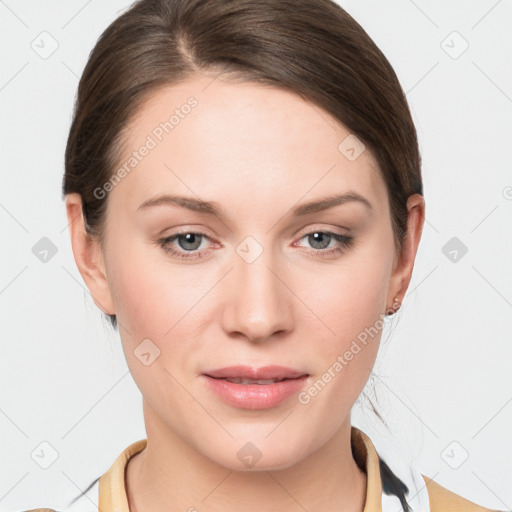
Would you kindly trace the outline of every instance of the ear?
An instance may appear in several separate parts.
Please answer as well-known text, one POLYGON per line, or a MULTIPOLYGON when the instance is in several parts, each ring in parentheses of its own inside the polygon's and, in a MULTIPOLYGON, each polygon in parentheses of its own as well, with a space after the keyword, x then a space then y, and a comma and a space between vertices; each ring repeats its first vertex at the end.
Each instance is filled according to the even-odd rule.
POLYGON ((387 308, 391 308, 395 298, 401 303, 409 285, 413 270, 416 255, 422 233, 425 217, 425 202, 423 196, 417 193, 410 196, 407 201, 408 218, 407 227, 407 234, 403 242, 402 250, 397 256, 394 268, 391 276, 387 300, 387 308))
POLYGON ((76 264, 80 273, 90 292, 95 304, 105 313, 110 314, 115 314, 115 310, 105 269, 105 264, 103 250, 98 240, 86 231, 82 208, 82 199, 79 193, 71 193, 66 195, 65 199, 66 211, 70 233, 72 248, 76 264))

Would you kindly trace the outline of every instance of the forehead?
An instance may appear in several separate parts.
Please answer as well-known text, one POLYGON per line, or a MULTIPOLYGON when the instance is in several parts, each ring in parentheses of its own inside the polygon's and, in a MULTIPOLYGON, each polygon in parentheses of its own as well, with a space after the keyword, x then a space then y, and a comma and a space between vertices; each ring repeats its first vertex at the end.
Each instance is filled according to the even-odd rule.
POLYGON ((338 191, 355 190, 369 198, 378 207, 385 207, 385 187, 372 154, 367 148, 358 155, 363 147, 350 131, 324 110, 290 91, 251 82, 244 83, 222 80, 210 75, 198 75, 179 84, 163 87, 153 92, 138 109, 125 130, 123 150, 117 167, 124 166, 129 171, 111 195, 121 195, 139 204, 154 193, 173 192, 193 194, 220 202, 227 200, 238 206, 250 206, 250 197, 258 204, 274 205, 281 200, 290 206, 302 198, 309 199, 338 191))

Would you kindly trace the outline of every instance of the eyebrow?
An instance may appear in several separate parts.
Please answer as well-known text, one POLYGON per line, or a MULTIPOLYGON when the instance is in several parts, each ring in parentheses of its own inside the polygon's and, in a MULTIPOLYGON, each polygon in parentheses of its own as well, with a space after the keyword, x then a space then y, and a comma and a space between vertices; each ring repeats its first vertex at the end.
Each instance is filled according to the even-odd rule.
MULTIPOLYGON (((151 207, 166 205, 182 207, 201 214, 212 215, 222 218, 222 209, 218 202, 210 201, 205 201, 191 197, 165 194, 151 198, 143 202, 136 210, 144 210, 151 207)), ((321 211, 340 205, 352 202, 358 202, 365 205, 371 211, 373 211, 373 207, 369 200, 355 191, 350 191, 340 195, 329 196, 302 204, 292 209, 292 216, 302 216, 321 211)))

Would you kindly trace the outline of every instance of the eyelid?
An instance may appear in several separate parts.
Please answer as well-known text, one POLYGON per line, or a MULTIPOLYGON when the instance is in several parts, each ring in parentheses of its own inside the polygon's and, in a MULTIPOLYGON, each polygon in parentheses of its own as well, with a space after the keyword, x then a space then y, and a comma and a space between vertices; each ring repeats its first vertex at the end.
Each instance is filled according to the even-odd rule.
POLYGON ((347 227, 341 226, 326 226, 325 224, 317 223, 296 231, 293 236, 294 238, 298 237, 302 238, 306 235, 316 232, 332 233, 337 235, 350 236, 353 234, 353 230, 347 227), (338 230, 344 230, 342 231, 336 231, 338 230), (301 236, 300 233, 304 233, 301 236))
MULTIPOLYGON (((296 230, 292 235, 294 240, 298 238, 301 239, 308 235, 317 232, 321 232, 341 236, 348 237, 352 236, 352 229, 338 225, 335 229, 343 229, 347 232, 340 232, 334 231, 332 227, 326 227, 319 225, 313 225, 302 230, 296 230)), ((158 241, 165 239, 169 239, 177 237, 180 235, 193 234, 201 235, 211 241, 214 242, 214 237, 205 232, 203 226, 197 229, 187 226, 179 228, 171 234, 166 236, 162 234, 157 235, 158 241)), ((165 229, 160 233, 163 233, 169 229, 165 229)), ((219 244, 219 242, 215 242, 215 243, 219 244)))

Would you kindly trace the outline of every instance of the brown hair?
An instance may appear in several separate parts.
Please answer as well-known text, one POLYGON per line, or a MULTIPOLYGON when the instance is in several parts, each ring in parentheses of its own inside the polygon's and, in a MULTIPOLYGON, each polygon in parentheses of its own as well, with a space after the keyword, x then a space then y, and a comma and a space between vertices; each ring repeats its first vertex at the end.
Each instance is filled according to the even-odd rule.
MULTIPOLYGON (((407 232, 407 198, 414 193, 423 194, 420 157, 416 132, 404 92, 390 63, 361 26, 342 7, 329 0, 139 0, 106 28, 92 51, 79 83, 72 123, 66 147, 63 195, 76 192, 82 196, 84 219, 88 233, 103 242, 106 201, 93 193, 111 178, 120 159, 125 128, 145 99, 161 87, 182 82, 197 72, 224 71, 227 75, 292 91, 325 110, 359 138, 375 157, 387 187, 395 244, 398 251, 407 232)), ((117 326, 116 315, 109 315, 113 327, 117 326)))

